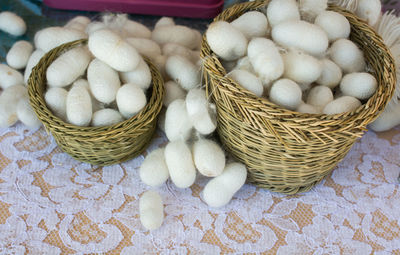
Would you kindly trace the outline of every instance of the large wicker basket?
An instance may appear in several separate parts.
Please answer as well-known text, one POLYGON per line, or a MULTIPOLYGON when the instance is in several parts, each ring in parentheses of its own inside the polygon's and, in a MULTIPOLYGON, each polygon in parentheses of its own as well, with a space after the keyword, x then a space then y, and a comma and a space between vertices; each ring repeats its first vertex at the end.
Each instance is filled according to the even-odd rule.
POLYGON ((33 70, 28 82, 29 85, 28 90, 31 105, 47 131, 51 133, 62 150, 66 152, 74 158, 78 160, 96 165, 109 165, 125 161, 139 155, 147 147, 153 136, 156 126, 157 118, 162 106, 164 92, 163 81, 160 74, 152 63, 146 59, 152 74, 152 85, 148 92, 148 103, 138 114, 129 119, 111 126, 97 127, 80 127, 65 122, 56 116, 48 109, 44 100, 44 94, 46 90, 47 83, 46 78, 46 71, 50 64, 60 55, 67 50, 80 45, 86 44, 87 40, 80 40, 64 44, 52 50, 45 55, 33 70))
MULTIPOLYGON (((259 98, 226 77, 226 72, 217 57, 211 50, 204 35, 201 54, 204 62, 204 76, 207 83, 207 92, 215 103, 217 108, 218 133, 221 140, 227 150, 248 167, 248 181, 260 187, 283 193, 290 194, 307 191, 320 181, 333 170, 337 163, 343 159, 357 139, 361 137, 366 130, 366 125, 373 121, 383 109, 393 94, 396 79, 395 74, 394 60, 380 37, 364 22, 349 12, 338 7, 330 6, 329 9, 343 14, 349 21, 351 25, 351 38, 364 52, 366 59, 379 85, 376 93, 363 105, 354 111, 336 115, 310 114, 303 114, 284 109, 263 98, 259 98)), ((249 2, 235 5, 217 16, 215 20, 222 20, 231 21, 248 11, 265 8, 269 1, 249 2)))

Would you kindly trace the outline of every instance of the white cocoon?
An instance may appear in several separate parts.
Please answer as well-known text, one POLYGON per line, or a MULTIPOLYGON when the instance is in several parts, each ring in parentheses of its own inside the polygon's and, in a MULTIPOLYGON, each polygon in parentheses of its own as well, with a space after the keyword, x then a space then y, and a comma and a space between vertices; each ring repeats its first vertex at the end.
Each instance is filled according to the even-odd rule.
POLYGON ((87 126, 90 124, 92 117, 92 104, 90 95, 87 89, 83 86, 77 86, 70 89, 67 96, 66 103, 66 108, 67 118, 68 122, 74 125, 79 126, 87 126))
POLYGON ((159 148, 154 150, 147 155, 139 169, 139 173, 141 181, 147 185, 154 187, 160 186, 166 182, 169 177, 169 173, 167 165, 165 161, 164 148, 159 148))
POLYGON ((245 70, 235 69, 226 75, 230 78, 237 82, 239 85, 253 93, 258 97, 262 97, 264 87, 260 80, 259 81, 258 77, 251 73, 245 70))
POLYGON ((140 219, 141 223, 145 229, 150 230, 155 230, 161 226, 164 218, 163 205, 162 199, 160 195, 155 191, 149 190, 151 191, 144 192, 141 196, 139 202, 139 209, 140 219))
POLYGON ((207 100, 205 91, 201 89, 196 88, 191 90, 190 90, 186 96, 186 106, 188 115, 190 120, 194 127, 200 134, 205 135, 211 134, 216 128, 216 115, 211 111, 209 102, 207 100))
POLYGON ((244 56, 246 57, 243 57, 238 60, 237 59, 236 65, 231 69, 236 69, 245 70, 251 73, 255 73, 255 71, 252 65, 248 56, 244 56))
POLYGON ((145 91, 146 90, 150 87, 151 82, 152 78, 150 69, 146 62, 141 58, 139 65, 132 71, 126 72, 120 72, 121 81, 124 83, 132 83, 137 85, 145 91))
POLYGON ((304 21, 294 21, 291 20, 280 23, 273 28, 271 34, 273 39, 276 43, 288 48, 294 47, 304 51, 312 55, 316 56, 320 56, 324 54, 328 47, 328 38, 324 30, 318 26, 304 21))
POLYGON ((208 182, 204 188, 203 193, 203 199, 209 206, 214 207, 221 207, 229 203, 233 196, 244 184, 246 180, 247 176, 247 172, 246 168, 243 164, 239 163, 229 163, 225 168, 222 174, 214 178, 208 182))
POLYGON ((20 99, 29 97, 28 95, 26 87, 22 85, 14 85, 4 89, 0 96, 0 127, 4 128, 9 127, 16 123, 18 119, 16 110, 17 108, 17 103, 20 99))
POLYGON ((123 27, 123 29, 127 37, 132 37, 147 38, 147 39, 151 38, 151 36, 152 32, 144 25, 140 23, 127 19, 123 27))
POLYGON ((328 87, 324 86, 315 86, 310 90, 308 95, 307 98, 307 103, 314 106, 323 108, 323 107, 329 103, 334 99, 332 91, 328 87))
POLYGON ((161 45, 168 43, 176 43, 181 45, 190 49, 195 49, 197 46, 198 37, 196 32, 190 28, 185 26, 179 25, 175 25, 171 26, 160 26, 154 29, 152 33, 152 40, 156 42, 161 45))
POLYGON ((358 0, 357 10, 356 8, 355 13, 358 17, 359 17, 367 21, 367 22, 370 26, 374 26, 377 22, 378 21, 380 16, 381 16, 382 4, 380 0, 358 0))
POLYGON ((177 99, 185 99, 186 95, 186 91, 178 84, 173 81, 169 81, 164 84, 165 91, 165 95, 163 101, 163 105, 167 107, 168 107, 169 104, 177 99))
POLYGON ((179 55, 173 55, 168 58, 165 65, 165 69, 168 75, 177 83, 182 86, 183 89, 188 90, 200 85, 200 69, 190 61, 184 57, 179 55))
POLYGON ((126 39, 126 41, 132 45, 142 56, 145 56, 151 59, 155 58, 159 55, 161 55, 161 49, 159 45, 155 42, 149 39, 143 38, 137 38, 131 37, 126 39))
POLYGON ((317 114, 321 113, 321 112, 320 108, 314 106, 309 104, 303 103, 301 103, 296 109, 296 111, 302 113, 317 114))
POLYGON ((84 16, 77 16, 68 21, 64 27, 78 30, 86 32, 85 31, 87 26, 91 21, 88 17, 84 16))
POLYGON ((161 55, 160 55, 151 61, 153 61, 153 63, 161 74, 165 81, 170 79, 166 73, 165 67, 167 59, 167 56, 161 55))
POLYGON ((245 37, 249 40, 254 37, 265 37, 268 33, 269 27, 267 17, 262 13, 258 11, 250 11, 243 14, 239 17, 230 23, 245 35, 245 37))
POLYGON ((298 83, 305 84, 310 84, 315 81, 319 78, 322 72, 322 66, 319 60, 314 57, 303 52, 298 50, 290 50, 290 51, 282 55, 284 63, 285 68, 283 76, 292 80, 298 83))
POLYGON ((376 132, 380 132, 389 130, 396 126, 400 124, 400 104, 396 104, 392 107, 386 107, 384 111, 380 114, 378 118, 368 126, 371 129, 376 132))
POLYGON ((19 16, 12 12, 4 11, 0 13, 0 30, 15 36, 20 36, 24 34, 25 34, 27 28, 26 25, 25 21, 19 16))
POLYGON ((118 91, 116 96, 116 100, 119 110, 123 117, 128 119, 135 115, 143 109, 147 103, 147 99, 142 89, 136 84, 129 83, 122 86, 118 91))
POLYGON ((117 92, 121 85, 118 74, 115 70, 105 63, 98 59, 94 59, 89 65, 87 73, 87 76, 90 87, 91 92, 94 97, 99 101, 105 103, 110 103, 115 100, 117 92))
POLYGON ((68 93, 68 91, 63 88, 59 88, 55 87, 53 88, 49 88, 45 94, 45 100, 46 104, 55 116, 56 116, 62 119, 62 120, 66 120, 67 119, 66 110, 66 101, 68 93))
POLYGON ((162 50, 163 55, 168 56, 176 55, 180 55, 191 61, 193 62, 191 63, 196 63, 199 59, 199 55, 197 51, 193 51, 185 47, 175 43, 167 43, 163 45, 162 50))
POLYGON ((243 57, 246 53, 248 41, 243 33, 230 23, 223 21, 218 21, 212 23, 209 27, 206 32, 207 41, 212 51, 214 51, 218 56, 224 60, 229 61, 237 59, 243 57))
POLYGON ((41 30, 36 33, 34 39, 34 44, 37 49, 41 49, 45 52, 51 51, 50 50, 65 43, 81 39, 87 38, 87 34, 82 31, 74 29, 61 27, 49 27, 41 30))
POLYGON ((90 50, 95 57, 106 63, 114 69, 118 71, 125 72, 131 71, 135 69, 138 65, 141 58, 139 54, 135 48, 116 33, 110 30, 106 29, 102 29, 94 32, 89 36, 88 45, 90 50))
POLYGON ((181 140, 185 141, 189 138, 192 131, 193 126, 188 114, 185 101, 181 99, 178 99, 169 104, 166 112, 165 125, 165 132, 167 137, 169 141, 174 141, 181 140))
POLYGON ((179 188, 187 188, 191 186, 194 182, 196 177, 196 171, 191 152, 189 148, 184 141, 180 140, 178 141, 170 142, 165 148, 165 159, 169 172, 171 179, 175 185, 179 188))
POLYGON ((24 84, 23 79, 23 77, 21 73, 5 64, 0 64, 0 87, 3 89, 16 85, 20 85, 24 84))
POLYGON ((364 70, 365 66, 365 62, 363 52, 359 49, 355 43, 347 39, 339 39, 332 44, 329 50, 329 54, 332 61, 336 63, 343 71, 345 73, 359 72, 364 70))
POLYGON ((258 75, 264 84, 268 84, 274 80, 278 79, 282 75, 284 71, 284 65, 283 60, 274 42, 268 39, 264 38, 255 38, 250 41, 248 48, 248 56, 253 67, 255 71, 258 75))
POLYGON ((327 6, 328 0, 299 0, 299 8, 302 19, 312 22, 314 21, 315 17, 327 9, 327 6))
POLYGON ((274 103, 290 110, 295 110, 301 103, 302 95, 302 91, 298 84, 291 80, 287 79, 280 79, 273 84, 270 90, 269 97, 270 101, 274 103))
POLYGON ((17 41, 17 42, 13 44, 13 45, 7 54, 6 58, 7 64, 11 67, 16 69, 20 69, 25 68, 31 55, 33 51, 33 47, 32 44, 27 41, 17 41))
POLYGON ((221 174, 225 167, 225 156, 224 152, 220 146, 212 140, 206 139, 200 139, 193 144, 192 150, 194 162, 197 169, 202 175, 209 177, 215 177, 221 174))
POLYGON ((300 20, 300 15, 299 11, 298 6, 295 0, 273 0, 269 2, 266 12, 268 19, 269 22, 272 28, 273 27, 282 22, 290 20, 300 20))
POLYGON ((338 114, 355 110, 356 109, 360 106, 361 106, 361 102, 357 99, 353 97, 349 96, 342 96, 332 101, 324 107, 323 111, 322 112, 329 115, 338 114))
POLYGON ((44 56, 45 52, 39 49, 38 49, 34 51, 29 58, 29 59, 25 68, 24 75, 24 83, 27 84, 28 80, 33 68, 40 60, 43 56, 44 56))
POLYGON ((91 126, 97 127, 102 126, 108 126, 116 124, 123 121, 124 119, 120 113, 116 110, 108 108, 106 108, 97 111, 93 113, 91 124, 91 126))
POLYGON ((357 99, 364 100, 370 98, 375 92, 377 88, 377 82, 374 76, 368 73, 363 72, 355 73, 351 73, 344 76, 340 84, 340 88, 344 95, 356 97, 357 99))
POLYGON ((29 98, 25 97, 19 100, 17 104, 16 111, 18 119, 26 126, 33 129, 38 128, 42 124, 38 118, 37 117, 34 111, 29 103, 29 98))
POLYGON ((323 29, 327 34, 329 41, 332 42, 338 39, 343 38, 348 38, 350 33, 350 24, 348 20, 341 14, 333 11, 324 11, 317 16, 315 20, 315 24, 323 29))
POLYGON ((170 17, 161 17, 156 23, 154 27, 155 28, 161 27, 164 26, 174 26, 175 24, 174 19, 170 17))
POLYGON ((69 85, 75 81, 78 77, 84 74, 91 60, 91 55, 86 47, 76 47, 64 53, 55 60, 48 68, 46 73, 47 81, 48 85, 55 87, 64 87, 69 85))
POLYGON ((332 61, 328 59, 322 59, 320 61, 322 69, 321 76, 317 79, 316 83, 328 87, 332 89, 336 87, 340 82, 342 78, 342 71, 338 65, 337 65, 332 61))

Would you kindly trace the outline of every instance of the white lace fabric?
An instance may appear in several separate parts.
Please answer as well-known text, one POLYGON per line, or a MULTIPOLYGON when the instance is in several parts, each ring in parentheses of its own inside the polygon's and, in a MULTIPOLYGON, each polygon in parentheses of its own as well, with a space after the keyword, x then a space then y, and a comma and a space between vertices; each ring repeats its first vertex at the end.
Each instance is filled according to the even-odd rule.
MULTIPOLYGON (((355 144, 347 156, 327 178, 307 193, 290 196, 274 193, 248 185, 244 186, 227 206, 218 209, 210 208, 201 200, 201 191, 208 179, 199 176, 195 184, 189 189, 178 189, 170 182, 157 189, 162 197, 164 204, 165 219, 161 228, 150 232, 141 227, 138 212, 138 199, 142 193, 151 188, 140 182, 138 168, 143 160, 143 155, 122 164, 105 167, 97 167, 76 161, 59 149, 51 136, 47 135, 43 128, 31 131, 19 124, 11 128, 0 130, 0 254, 88 254, 92 253, 113 254, 238 254, 246 253, 285 254, 400 254, 400 192, 398 179, 400 172, 400 127, 381 134, 369 132, 355 144)), ((158 135, 146 152, 163 145, 166 139, 158 135)))

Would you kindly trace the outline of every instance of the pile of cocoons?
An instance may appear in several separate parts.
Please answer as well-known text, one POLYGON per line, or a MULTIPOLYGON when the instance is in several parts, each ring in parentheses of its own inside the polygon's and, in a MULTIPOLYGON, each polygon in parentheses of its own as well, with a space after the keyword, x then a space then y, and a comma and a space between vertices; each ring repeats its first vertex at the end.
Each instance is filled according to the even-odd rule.
POLYGON ((211 24, 206 32, 206 38, 211 49, 220 59, 227 72, 227 77, 258 97, 266 97, 272 102, 286 109, 303 113, 314 114, 339 114, 357 109, 374 94, 378 86, 375 77, 367 71, 367 67, 363 53, 353 41, 349 40, 350 24, 344 16, 336 12, 326 10, 327 6, 327 0, 316 1, 310 0, 297 1, 293 0, 271 0, 264 10, 247 12, 231 22, 217 21, 211 24))

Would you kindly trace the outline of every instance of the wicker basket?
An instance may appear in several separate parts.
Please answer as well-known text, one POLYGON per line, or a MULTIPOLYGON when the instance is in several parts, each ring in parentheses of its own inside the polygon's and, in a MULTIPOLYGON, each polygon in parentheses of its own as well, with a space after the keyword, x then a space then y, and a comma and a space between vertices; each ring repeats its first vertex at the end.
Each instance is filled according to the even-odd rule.
MULTIPOLYGON (((368 25, 346 10, 331 5, 329 9, 342 14, 348 19, 351 25, 351 38, 364 52, 367 61, 378 82, 377 92, 363 105, 354 111, 342 114, 330 115, 303 114, 284 109, 263 98, 259 98, 225 76, 226 72, 217 57, 210 49, 204 35, 201 54, 204 61, 204 75, 207 85, 207 92, 215 103, 217 107, 218 131, 219 137, 227 150, 248 167, 248 181, 260 187, 283 193, 290 194, 307 191, 320 181, 333 170, 337 163, 343 159, 357 139, 361 137, 366 130, 366 125, 374 120, 383 109, 390 99, 393 93, 396 79, 395 74, 394 60, 382 40, 368 25)), ((221 13, 215 20, 222 20, 231 21, 248 11, 265 8, 269 1, 249 2, 235 5, 221 13)))
POLYGON ((140 154, 147 147, 153 136, 156 127, 157 117, 161 109, 164 93, 163 81, 159 73, 153 64, 146 59, 152 74, 152 85, 148 92, 148 103, 138 114, 127 120, 110 126, 98 127, 80 127, 65 122, 56 116, 48 109, 44 100, 44 95, 46 88, 46 71, 50 64, 60 55, 67 50, 80 45, 88 43, 85 39, 64 44, 50 51, 44 56, 33 70, 28 82, 29 85, 28 90, 31 105, 47 131, 51 133, 62 150, 78 160, 96 165, 109 165, 122 162, 132 158, 140 154))

